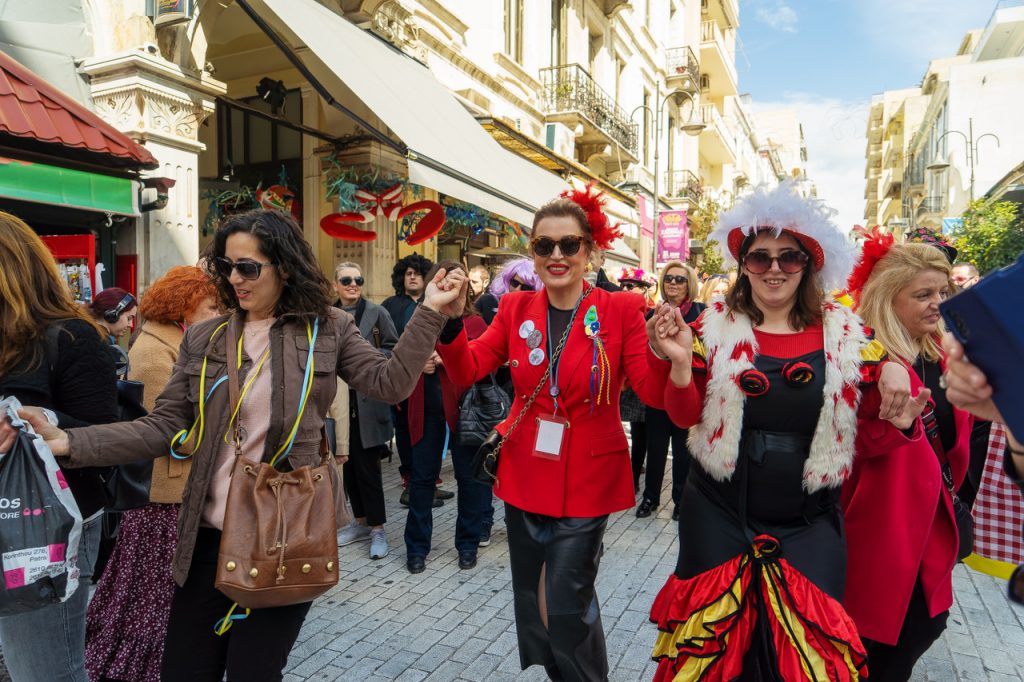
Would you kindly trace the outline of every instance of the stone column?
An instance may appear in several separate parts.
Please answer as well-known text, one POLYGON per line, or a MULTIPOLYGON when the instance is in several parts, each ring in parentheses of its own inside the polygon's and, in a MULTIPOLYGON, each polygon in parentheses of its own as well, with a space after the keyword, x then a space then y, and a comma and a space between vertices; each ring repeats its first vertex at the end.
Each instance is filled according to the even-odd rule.
MULTIPOLYGON (((140 288, 144 288, 172 266, 196 263, 199 253, 199 195, 198 158, 206 146, 198 141, 198 128, 215 110, 215 98, 225 92, 225 86, 204 73, 191 73, 147 50, 138 50, 86 60, 80 69, 90 80, 95 111, 106 121, 150 150, 160 163, 161 167, 144 175, 152 177, 167 177, 176 181, 165 207, 143 213, 142 217, 118 235, 118 253, 134 253, 138 255, 140 288)), ((146 201, 151 191, 142 196, 146 201)))

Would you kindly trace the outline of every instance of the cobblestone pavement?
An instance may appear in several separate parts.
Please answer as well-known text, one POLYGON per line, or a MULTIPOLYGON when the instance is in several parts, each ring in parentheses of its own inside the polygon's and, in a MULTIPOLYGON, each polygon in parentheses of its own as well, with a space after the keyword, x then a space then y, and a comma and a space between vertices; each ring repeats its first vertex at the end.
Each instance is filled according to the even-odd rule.
MULTIPOLYGON (((434 544, 425 572, 414 577, 406 571, 403 534, 405 511, 398 503, 400 488, 396 457, 393 463, 384 462, 391 554, 383 560, 369 561, 367 542, 341 548, 341 583, 314 605, 290 658, 285 682, 344 680, 365 682, 400 681, 466 681, 546 680, 539 666, 521 672, 516 644, 507 546, 501 502, 495 501, 496 519, 492 545, 480 549, 478 568, 460 572, 454 547, 455 499, 435 511, 434 544)), ((597 587, 607 639, 612 682, 652 680, 654 666, 649 657, 656 631, 648 621, 648 608, 676 561, 677 540, 669 502, 648 519, 637 519, 631 511, 612 515, 605 538, 606 547, 597 587)), ((914 682, 957 680, 1024 680, 1024 608, 1009 605, 1002 582, 960 566, 955 573, 956 600, 945 636, 933 646, 915 670, 914 682)), ((445 489, 456 490, 450 464, 446 462, 442 476, 445 489)))

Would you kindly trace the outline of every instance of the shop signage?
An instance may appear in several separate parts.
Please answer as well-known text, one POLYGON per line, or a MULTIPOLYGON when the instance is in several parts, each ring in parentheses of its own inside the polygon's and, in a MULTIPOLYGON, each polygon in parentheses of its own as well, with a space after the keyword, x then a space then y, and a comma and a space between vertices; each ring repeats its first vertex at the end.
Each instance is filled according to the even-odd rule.
POLYGON ((662 263, 672 260, 678 260, 685 261, 689 255, 689 233, 686 210, 675 210, 673 211, 665 211, 659 214, 657 262, 662 263))
POLYGON ((160 26, 187 21, 192 18, 193 6, 193 0, 154 0, 154 21, 155 25, 160 26))

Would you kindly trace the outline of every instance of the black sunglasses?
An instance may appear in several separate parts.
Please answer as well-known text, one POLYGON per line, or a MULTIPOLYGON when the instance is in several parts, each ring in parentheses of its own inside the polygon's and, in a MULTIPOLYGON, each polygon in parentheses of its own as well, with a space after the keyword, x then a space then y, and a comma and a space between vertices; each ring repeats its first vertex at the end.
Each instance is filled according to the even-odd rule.
POLYGON ((784 252, 777 256, 773 256, 763 251, 755 251, 743 256, 743 266, 752 274, 763 274, 771 269, 773 262, 777 262, 781 271, 790 274, 795 274, 803 270, 807 265, 809 258, 804 252, 792 250, 784 252))
POLYGON ((242 260, 235 262, 222 256, 215 259, 215 264, 218 274, 225 278, 229 278, 233 271, 237 271, 242 278, 248 280, 254 280, 259 279, 263 266, 275 266, 275 263, 265 263, 249 260, 242 260))
POLYGON ((664 278, 664 282, 667 284, 688 284, 688 280, 687 276, 683 275, 666 275, 664 278))
POLYGON ((513 277, 509 283, 509 288, 515 288, 519 289, 523 291, 533 291, 534 287, 528 284, 524 283, 513 277))
POLYGON ((545 257, 551 256, 556 245, 557 245, 562 255, 568 257, 572 256, 578 253, 584 241, 584 237, 580 235, 568 235, 561 238, 557 241, 549 237, 541 237, 533 238, 530 243, 532 251, 538 256, 545 257))
POLYGON ((338 279, 339 283, 344 286, 348 286, 355 282, 356 286, 361 287, 364 285, 365 281, 363 277, 361 276, 352 277, 348 276, 343 276, 338 279))

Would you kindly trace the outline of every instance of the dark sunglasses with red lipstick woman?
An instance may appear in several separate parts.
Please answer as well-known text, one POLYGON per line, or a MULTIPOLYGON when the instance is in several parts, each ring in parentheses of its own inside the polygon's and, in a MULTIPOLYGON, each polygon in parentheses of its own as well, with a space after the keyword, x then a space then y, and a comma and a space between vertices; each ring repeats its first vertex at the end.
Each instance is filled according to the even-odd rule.
POLYGON ((568 193, 541 208, 534 216, 531 253, 543 290, 508 294, 491 324, 478 339, 470 341, 454 316, 443 333, 438 349, 450 378, 458 385, 472 385, 508 361, 516 396, 508 418, 497 427, 499 455, 493 493, 504 501, 521 666, 542 665, 552 680, 605 680, 608 676, 608 661, 595 584, 608 515, 634 506, 629 447, 619 416, 619 393, 626 378, 643 401, 661 406, 669 364, 649 351, 641 297, 609 293, 585 283, 584 272, 593 248, 607 249, 619 232, 603 212, 601 195, 591 188, 568 193))

